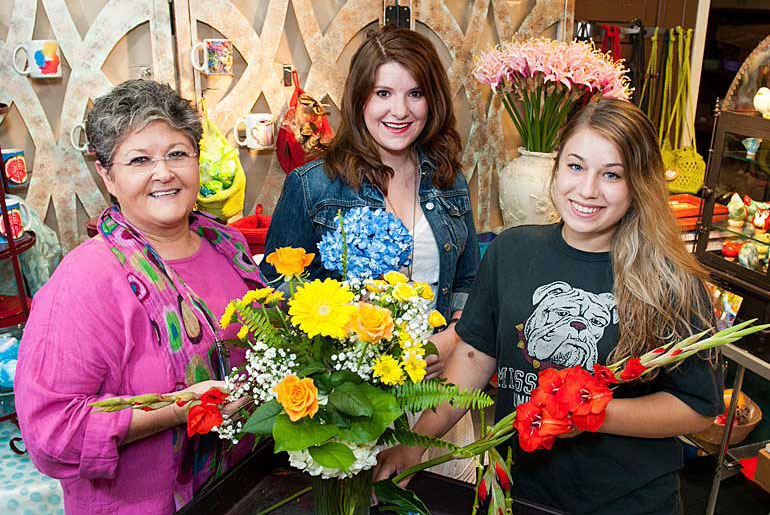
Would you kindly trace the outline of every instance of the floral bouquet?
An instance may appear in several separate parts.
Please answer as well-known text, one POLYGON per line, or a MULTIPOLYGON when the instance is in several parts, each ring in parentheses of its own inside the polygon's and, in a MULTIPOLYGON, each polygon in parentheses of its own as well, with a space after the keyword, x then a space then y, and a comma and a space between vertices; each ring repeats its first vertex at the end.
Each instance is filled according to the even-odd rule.
POLYGON ((563 42, 540 38, 518 39, 500 45, 495 49, 482 53, 478 59, 473 73, 477 80, 490 85, 495 93, 499 95, 522 139, 522 145, 529 151, 545 153, 554 152, 557 140, 557 133, 573 110, 587 102, 595 95, 626 100, 630 97, 629 81, 625 74, 627 70, 620 61, 614 63, 611 57, 595 49, 592 44, 577 41, 563 42))
MULTIPOLYGON (((341 273, 341 280, 331 278, 308 281, 304 269, 315 257, 302 249, 282 248, 265 257, 283 277, 289 293, 270 287, 253 290, 230 302, 220 320, 222 327, 240 323, 237 345, 246 347, 246 361, 225 379, 226 394, 215 389, 198 398, 195 394, 148 395, 102 401, 94 405, 109 410, 127 408, 154 409, 173 403, 189 406, 188 434, 214 432, 236 444, 244 435, 273 436, 276 452, 287 451, 290 465, 313 476, 316 513, 335 515, 369 513, 372 472, 379 450, 397 442, 414 445, 458 448, 449 442, 411 432, 406 412, 416 412, 446 403, 462 407, 482 408, 492 405, 492 399, 481 391, 463 391, 438 379, 426 380, 426 355, 437 351, 428 339, 436 328, 447 324, 442 314, 429 308, 434 295, 430 284, 410 281, 397 270, 408 262, 412 241, 408 231, 396 217, 386 211, 357 208, 337 217, 339 228, 326 235, 319 246, 322 260, 330 269, 341 273), (245 397, 254 400, 231 417, 221 414, 219 405, 245 397)), ((388 482, 378 494, 380 501, 391 502, 411 512, 426 511, 417 499, 388 482)), ((492 440, 482 445, 496 445, 492 440)))

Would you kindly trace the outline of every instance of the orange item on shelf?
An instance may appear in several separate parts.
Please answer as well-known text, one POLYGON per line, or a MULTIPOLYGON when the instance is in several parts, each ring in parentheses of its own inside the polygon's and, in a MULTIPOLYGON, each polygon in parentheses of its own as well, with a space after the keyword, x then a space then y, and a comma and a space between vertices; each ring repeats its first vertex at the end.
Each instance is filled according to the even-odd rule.
MULTIPOLYGON (((669 203, 674 213, 678 220, 683 231, 693 230, 696 226, 699 213, 701 209, 702 199, 694 195, 688 194, 677 194, 669 196, 669 203)), ((727 206, 715 202, 712 221, 723 221, 728 219, 728 210, 727 206)))

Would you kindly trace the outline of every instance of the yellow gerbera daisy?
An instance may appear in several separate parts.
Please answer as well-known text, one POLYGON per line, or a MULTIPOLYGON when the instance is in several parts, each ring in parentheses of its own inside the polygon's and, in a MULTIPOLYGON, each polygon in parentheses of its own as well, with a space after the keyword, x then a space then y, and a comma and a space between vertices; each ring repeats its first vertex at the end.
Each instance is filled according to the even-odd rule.
POLYGON ((373 368, 373 377, 379 377, 381 382, 387 385, 398 385, 403 383, 405 379, 405 375, 400 363, 390 355, 385 355, 378 357, 373 368))
POLYGON ((292 323, 297 324, 310 338, 319 334, 336 338, 344 338, 348 333, 346 327, 356 306, 350 304, 354 297, 353 293, 336 280, 328 278, 322 282, 317 279, 298 288, 289 303, 289 313, 292 323))
POLYGON ((220 325, 222 329, 226 329, 230 324, 232 320, 235 310, 235 305, 232 301, 228 303, 223 314, 220 319, 220 325))
POLYGON ((413 355, 409 360, 404 363, 404 367, 411 380, 415 383, 419 382, 423 380, 426 374, 426 368, 427 364, 425 360, 417 357, 413 355))

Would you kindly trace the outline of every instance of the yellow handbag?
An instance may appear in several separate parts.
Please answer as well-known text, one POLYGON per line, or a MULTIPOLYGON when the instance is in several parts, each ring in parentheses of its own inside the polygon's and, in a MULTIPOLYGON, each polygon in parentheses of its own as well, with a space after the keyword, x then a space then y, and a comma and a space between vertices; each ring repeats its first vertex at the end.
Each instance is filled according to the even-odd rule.
MULTIPOLYGON (((694 129, 694 118, 687 116, 690 104, 690 50, 692 38, 692 28, 684 32, 681 27, 677 27, 678 47, 678 80, 677 95, 673 102, 672 114, 668 121, 665 134, 661 138, 661 150, 666 168, 666 177, 668 181, 668 189, 673 193, 697 193, 703 185, 705 175, 706 163, 702 157, 697 151, 694 129), (686 126, 689 133, 691 146, 684 147, 682 143, 686 126), (671 133, 672 125, 674 129, 673 136, 671 133), (689 118, 689 123, 684 122, 689 118)), ((673 58, 672 44, 669 48, 669 58, 666 71, 670 72, 673 58)), ((666 82, 670 84, 670 73, 666 76, 666 82)), ((661 122, 661 134, 663 125, 661 122)))

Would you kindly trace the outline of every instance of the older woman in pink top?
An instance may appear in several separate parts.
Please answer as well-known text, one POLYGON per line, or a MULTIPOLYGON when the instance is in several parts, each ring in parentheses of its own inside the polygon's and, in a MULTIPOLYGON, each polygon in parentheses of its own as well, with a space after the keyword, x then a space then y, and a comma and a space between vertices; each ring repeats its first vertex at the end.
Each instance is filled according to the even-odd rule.
POLYGON ((217 341, 234 336, 220 329, 217 322, 228 301, 262 282, 240 234, 193 210, 199 186, 198 147, 202 127, 195 111, 168 86, 140 79, 124 83, 96 101, 87 119, 86 132, 97 159, 96 168, 116 203, 100 216, 98 235, 70 252, 35 299, 21 344, 16 383, 17 406, 23 437, 33 460, 42 472, 61 480, 67 514, 170 514, 188 502, 220 465, 216 436, 187 438, 184 410, 174 405, 154 411, 127 410, 109 413, 94 411, 89 403, 109 397, 186 390, 200 393, 221 382, 225 360, 217 341))

